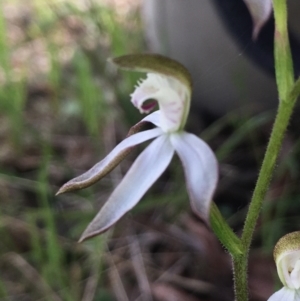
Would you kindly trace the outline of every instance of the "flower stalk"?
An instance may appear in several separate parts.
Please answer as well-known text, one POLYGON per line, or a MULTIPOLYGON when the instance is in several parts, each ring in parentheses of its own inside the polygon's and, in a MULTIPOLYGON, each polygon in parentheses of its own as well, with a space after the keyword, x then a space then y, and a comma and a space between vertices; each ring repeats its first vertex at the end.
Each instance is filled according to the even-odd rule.
POLYGON ((248 260, 248 256, 255 227, 261 210, 262 204, 269 186, 275 166, 282 144, 283 139, 295 104, 295 100, 291 100, 290 102, 283 103, 279 106, 277 116, 276 116, 269 142, 264 158, 257 182, 248 211, 248 213, 245 221, 243 233, 241 239, 241 243, 245 253, 241 256, 236 256, 233 254, 234 277, 235 283, 236 301, 244 301, 248 300, 247 276, 248 260))
POLYGON ((279 104, 277 114, 273 126, 270 138, 259 175, 249 207, 245 222, 241 241, 245 253, 241 256, 233 255, 234 276, 235 286, 236 301, 248 301, 247 275, 248 263, 248 256, 255 227, 261 210, 262 204, 267 192, 275 167, 276 161, 278 157, 286 130, 298 96, 300 91, 300 85, 299 80, 294 83, 294 76, 291 53, 289 43, 287 27, 287 8, 286 1, 278 0, 273 0, 273 5, 275 20, 274 47, 275 70, 279 99, 279 104))
POLYGON ((243 247, 241 241, 237 236, 232 230, 228 224, 224 219, 221 213, 218 208, 214 202, 213 201, 211 205, 210 218, 211 226, 213 231, 220 241, 228 251, 229 251, 232 256, 239 256, 243 254, 243 247))

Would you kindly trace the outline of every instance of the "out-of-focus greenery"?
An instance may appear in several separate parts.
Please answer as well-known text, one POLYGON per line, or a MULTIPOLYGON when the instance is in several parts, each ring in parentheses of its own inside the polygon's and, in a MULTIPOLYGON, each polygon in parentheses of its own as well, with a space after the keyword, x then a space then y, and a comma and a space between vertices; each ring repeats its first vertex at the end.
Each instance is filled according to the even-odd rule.
MULTIPOLYGON (((103 153, 104 144, 98 140, 105 136, 107 147, 113 147, 119 135, 119 123, 123 124, 122 135, 126 133, 128 125, 136 121, 136 112, 131 108, 128 96, 137 77, 131 76, 124 78, 106 63, 108 57, 140 51, 142 44, 140 24, 136 4, 132 9, 101 1, 53 1, 44 0, 21 1, 14 0, 0 3, 0 164, 0 229, 1 233, 0 254, 0 300, 114 300, 104 283, 108 277, 102 277, 104 256, 102 251, 106 248, 106 235, 79 246, 76 241, 94 214, 91 203, 94 199, 93 189, 77 195, 54 197, 59 185, 68 179, 75 169, 82 171, 103 153), (82 164, 80 159, 86 151, 87 161, 82 164), (65 162, 69 153, 70 162, 65 162)), ((105 186, 112 188, 111 181, 107 181, 105 186)))

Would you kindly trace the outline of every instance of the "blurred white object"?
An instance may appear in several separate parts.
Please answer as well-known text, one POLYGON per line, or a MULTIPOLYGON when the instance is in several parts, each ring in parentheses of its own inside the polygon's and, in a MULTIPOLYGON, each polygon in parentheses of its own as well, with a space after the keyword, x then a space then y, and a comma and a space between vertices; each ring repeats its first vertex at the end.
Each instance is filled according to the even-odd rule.
MULTIPOLYGON (((251 61, 245 53, 247 45, 242 49, 228 32, 212 0, 144 0, 143 5, 143 17, 145 24, 145 29, 150 51, 167 55, 179 61, 187 67, 192 74, 194 85, 193 105, 207 110, 215 114, 220 115, 238 108, 248 108, 260 110, 276 106, 278 97, 274 78, 259 66, 251 61)), ((299 13, 300 0, 293 0, 291 5, 298 7, 299 13)), ((299 21, 295 24, 299 27, 299 21)))

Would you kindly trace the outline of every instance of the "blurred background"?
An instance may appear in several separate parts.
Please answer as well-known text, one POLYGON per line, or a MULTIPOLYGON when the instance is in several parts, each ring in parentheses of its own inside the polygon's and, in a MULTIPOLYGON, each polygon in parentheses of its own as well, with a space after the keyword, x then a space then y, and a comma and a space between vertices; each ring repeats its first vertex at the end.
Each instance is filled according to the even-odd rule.
MULTIPOLYGON (((274 117, 277 97, 274 80, 261 66, 248 59, 247 50, 251 46, 242 47, 230 32, 216 6, 208 5, 208 1, 202 1, 202 7, 186 6, 185 16, 178 16, 183 1, 172 1, 177 5, 169 6, 171 1, 161 1, 165 8, 160 7, 157 1, 117 0, 9 0, 0 2, 0 232, 0 300, 25 301, 122 301, 233 300, 230 258, 208 228, 191 213, 181 165, 176 157, 169 168, 146 195, 137 207, 105 234, 78 245, 77 239, 129 168, 142 146, 127 157, 124 162, 99 183, 85 190, 55 197, 58 188, 67 181, 89 169, 125 137, 130 127, 142 118, 131 104, 129 96, 141 75, 118 71, 106 63, 107 58, 135 52, 155 51, 172 56, 191 68, 195 84, 195 94, 192 113, 187 128, 207 141, 216 153, 220 163, 220 182, 214 199, 237 234, 241 229, 274 117), (200 20, 212 22, 201 26, 192 22, 191 12, 200 20), (191 32, 190 28, 195 28, 189 40, 186 32, 191 32), (175 28, 176 19, 183 32, 175 28), (248 96, 239 103, 241 95, 248 96), (163 31, 163 39, 157 36, 163 31)), ((250 261, 250 276, 251 300, 266 300, 279 285, 272 257, 273 244, 284 234, 299 229, 300 189, 299 184, 300 124, 296 117, 291 123, 255 235, 250 261)))

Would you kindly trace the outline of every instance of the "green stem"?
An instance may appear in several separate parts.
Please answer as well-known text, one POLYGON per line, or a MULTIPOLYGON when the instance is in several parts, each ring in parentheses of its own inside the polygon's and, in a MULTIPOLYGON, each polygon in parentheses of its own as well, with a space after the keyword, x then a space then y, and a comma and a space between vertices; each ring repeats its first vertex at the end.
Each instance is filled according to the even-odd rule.
POLYGON ((247 275, 248 263, 248 256, 254 231, 269 184, 273 174, 277 158, 281 148, 283 139, 300 89, 300 82, 294 83, 294 76, 292 60, 288 37, 287 22, 287 6, 285 0, 273 0, 273 5, 275 21, 274 46, 274 54, 276 79, 279 97, 279 105, 278 110, 269 141, 262 165, 253 195, 249 207, 241 239, 242 244, 244 248, 244 254, 241 256, 233 256, 234 277, 235 287, 236 301, 248 301, 247 275))
POLYGON ((212 229, 221 242, 224 246, 230 253, 233 256, 238 256, 243 254, 243 247, 241 243, 241 241, 233 231, 224 219, 218 208, 214 202, 212 202, 210 214, 210 220, 212 229))
POLYGON ((300 78, 298 78, 294 84, 294 85, 290 93, 289 98, 290 99, 297 99, 300 94, 300 78))
POLYGON ((248 211, 241 240, 245 253, 241 256, 233 256, 236 301, 248 301, 247 292, 247 278, 248 256, 249 251, 256 223, 259 216, 263 201, 265 197, 276 163, 277 158, 280 151, 285 132, 289 122, 290 117, 292 113, 296 99, 293 99, 289 102, 285 102, 279 105, 278 112, 273 127, 271 135, 256 185, 248 211))
POLYGON ((273 127, 271 135, 267 149, 264 158, 257 182, 252 198, 249 208, 244 227, 242 238, 242 242, 244 247, 248 250, 250 246, 254 230, 262 205, 264 199, 273 173, 277 158, 280 151, 285 132, 288 125, 291 114, 292 114, 295 102, 295 98, 293 101, 287 102, 283 104, 279 105, 278 111, 273 127))
POLYGON ((244 301, 248 300, 248 295, 247 274, 247 268, 248 256, 244 254, 245 255, 236 256, 232 257, 233 265, 234 284, 235 298, 236 301, 244 301))
POLYGON ((275 22, 274 45, 275 71, 276 76, 276 80, 279 96, 280 101, 287 101, 287 97, 294 83, 294 75, 292 57, 289 43, 287 23, 287 7, 286 0, 273 0, 273 5, 275 22))

